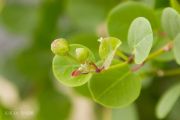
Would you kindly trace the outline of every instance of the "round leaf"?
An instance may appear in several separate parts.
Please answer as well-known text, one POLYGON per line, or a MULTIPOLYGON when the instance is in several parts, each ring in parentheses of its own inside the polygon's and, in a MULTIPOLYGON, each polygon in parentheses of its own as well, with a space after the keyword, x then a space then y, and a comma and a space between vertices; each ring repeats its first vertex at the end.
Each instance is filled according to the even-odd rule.
POLYGON ((180 32, 180 16, 177 11, 176 11, 172 8, 168 7, 170 8, 166 8, 163 10, 162 17, 162 26, 164 30, 169 36, 169 37, 173 38, 177 36, 176 35, 180 32))
POLYGON ((139 96, 141 87, 141 82, 138 76, 137 76, 130 72, 130 70, 127 64, 119 64, 111 67, 107 70, 103 71, 100 73, 95 73, 92 77, 92 78, 89 82, 89 88, 93 98, 94 98, 95 101, 107 107, 113 107, 111 108, 118 107, 123 107, 128 105, 134 101, 139 96))
MULTIPOLYGON (((90 72, 89 74, 85 74, 74 77, 75 76, 71 76, 72 72, 77 69, 80 65, 80 63, 68 56, 58 56, 56 55, 53 60, 53 65, 52 63, 53 68, 53 72, 57 80, 58 79, 62 84, 73 87, 82 85, 86 83, 91 77, 91 76, 90 72)), ((93 54, 87 47, 77 44, 72 44, 71 43, 70 48, 69 54, 71 54, 71 56, 75 56, 75 52, 76 48, 84 48, 88 50, 90 54, 89 55, 89 59, 90 61, 94 61, 94 59, 95 59, 93 54)))
POLYGON ((176 61, 180 66, 180 32, 175 39, 174 42, 173 47, 174 45, 173 50, 174 56, 176 60, 176 61))
POLYGON ((180 84, 177 84, 175 85, 170 89, 166 92, 165 93, 161 98, 159 102, 158 103, 156 110, 156 113, 157 117, 161 119, 166 117, 166 116, 170 111, 177 100, 179 98, 180 94, 180 84))
POLYGON ((131 23, 128 34, 128 42, 131 49, 133 49, 133 52, 135 56, 135 63, 140 64, 147 58, 149 54, 152 47, 153 41, 153 34, 150 23, 149 22, 146 18, 142 17, 139 17, 137 18, 131 23))

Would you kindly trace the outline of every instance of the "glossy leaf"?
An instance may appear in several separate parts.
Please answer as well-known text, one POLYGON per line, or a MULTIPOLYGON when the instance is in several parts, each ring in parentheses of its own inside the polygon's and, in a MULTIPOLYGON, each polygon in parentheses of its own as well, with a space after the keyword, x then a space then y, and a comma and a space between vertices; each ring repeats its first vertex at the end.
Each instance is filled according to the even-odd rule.
POLYGON ((175 39, 173 44, 174 48, 173 46, 173 51, 176 62, 180 65, 180 32, 175 39))
POLYGON ((146 18, 142 17, 139 17, 137 18, 131 23, 128 34, 128 42, 130 47, 133 51, 133 53, 135 56, 135 63, 140 64, 147 58, 149 54, 152 47, 153 41, 153 34, 150 23, 149 22, 146 18))
MULTIPOLYGON (((75 76, 71 76, 72 72, 78 68, 79 66, 80 68, 80 63, 70 57, 66 56, 58 56, 56 55, 53 60, 53 72, 56 78, 57 79, 63 84, 69 86, 76 87, 74 86, 79 86, 84 84, 91 78, 91 74, 85 74, 74 77, 75 76)), ((86 47, 82 45, 76 44, 71 44, 70 47, 70 51, 69 53, 73 56, 75 56, 75 52, 76 48, 84 48, 88 50, 90 54, 89 55, 89 59, 90 61, 94 61, 95 58, 94 57, 92 52, 86 47)))
POLYGON ((170 8, 166 8, 163 10, 162 17, 162 26, 164 30, 169 36, 169 37, 173 39, 173 38, 177 37, 176 36, 180 31, 180 16, 177 11, 172 8, 168 7, 170 8))
POLYGON ((157 117, 161 119, 166 117, 167 115, 171 110, 173 106, 179 97, 180 95, 180 84, 177 84, 175 85, 167 91, 165 93, 161 98, 157 105, 156 112, 157 117))
POLYGON ((118 39, 113 37, 110 37, 106 38, 100 38, 99 41, 100 41, 99 54, 102 60, 104 60, 103 67, 106 69, 109 67, 113 59, 118 48, 121 44, 121 41, 118 39))
POLYGON ((157 23, 156 16, 153 10, 147 6, 143 4, 136 2, 128 1, 130 2, 125 2, 120 4, 111 11, 108 17, 108 24, 107 22, 108 27, 108 31, 111 37, 112 36, 119 38, 123 43, 121 47, 122 50, 126 52, 130 52, 129 48, 128 47, 127 36, 129 27, 131 23, 135 18, 139 17, 143 17, 147 18, 150 22, 152 26, 153 29, 156 29, 158 27, 157 23))
POLYGON ((100 72, 102 73, 97 73, 93 75, 91 80, 89 82, 89 88, 92 95, 95 101, 104 106, 113 108, 116 107, 122 107, 126 106, 130 104, 134 101, 136 100, 140 93, 141 86, 141 82, 139 78, 139 77, 132 73, 131 72, 128 66, 128 65, 123 63, 123 64, 114 65, 107 70, 100 72))

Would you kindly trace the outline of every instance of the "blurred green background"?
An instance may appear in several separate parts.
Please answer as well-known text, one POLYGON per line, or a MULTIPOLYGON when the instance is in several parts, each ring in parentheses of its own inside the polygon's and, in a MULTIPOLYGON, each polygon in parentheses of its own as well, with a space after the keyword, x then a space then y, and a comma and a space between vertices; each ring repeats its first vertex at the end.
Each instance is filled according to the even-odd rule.
MULTIPOLYGON (((52 73, 51 66, 53 55, 50 50, 50 44, 54 39, 62 37, 67 38, 72 43, 80 43, 85 45, 93 51, 97 51, 98 47, 97 39, 101 36, 106 36, 106 22, 108 14, 112 8, 129 0, 0 0, 0 120, 109 120, 108 113, 109 109, 104 108, 96 103, 92 102, 86 87, 73 88, 69 88, 62 85, 55 79, 52 73)), ((161 94, 174 83, 179 80, 180 76, 173 77, 163 77, 165 78, 154 77, 147 81, 144 86, 140 96, 134 105, 124 109, 113 112, 113 120, 156 120, 155 113, 155 107, 161 94)), ((137 2, 141 2, 156 10, 160 10, 167 6, 171 6, 168 0, 137 0, 137 2)), ((180 120, 180 100, 175 106, 166 120, 180 120)), ((174 66, 174 63, 166 64, 159 62, 155 62, 154 65, 163 68, 168 68, 174 66)))

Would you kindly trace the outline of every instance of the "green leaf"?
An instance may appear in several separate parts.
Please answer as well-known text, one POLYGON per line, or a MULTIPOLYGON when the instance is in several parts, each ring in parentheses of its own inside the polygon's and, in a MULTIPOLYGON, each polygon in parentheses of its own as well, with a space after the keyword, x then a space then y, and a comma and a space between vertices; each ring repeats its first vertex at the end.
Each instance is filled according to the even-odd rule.
POLYGON ((179 98, 180 94, 180 83, 177 84, 172 87, 167 91, 164 93, 157 105, 156 109, 156 113, 157 117, 161 119, 165 118, 170 111, 177 100, 179 98))
POLYGON ((102 60, 104 60, 103 67, 106 69, 110 66, 116 52, 118 48, 121 44, 121 41, 118 39, 113 37, 110 37, 106 38, 100 38, 99 41, 100 41, 99 54, 102 60))
POLYGON ((180 32, 176 37, 173 43, 173 47, 174 45, 173 50, 173 51, 176 62, 180 65, 180 32))
POLYGON ((153 41, 153 34, 150 23, 149 22, 146 18, 142 17, 139 17, 137 18, 131 23, 128 34, 128 42, 130 47, 133 51, 133 53, 135 56, 135 63, 140 64, 147 58, 149 54, 152 47, 153 41))
POLYGON ((125 108, 121 109, 113 109, 112 112, 112 120, 139 120, 138 117, 137 109, 135 105, 133 104, 125 108))
POLYGON ((139 78, 139 77, 132 73, 131 72, 127 64, 125 63, 121 64, 115 65, 104 71, 103 71, 100 73, 95 73, 92 77, 92 78, 89 82, 89 88, 93 98, 94 98, 95 101, 104 106, 113 108, 118 107, 122 107, 126 106, 130 104, 134 101, 136 100, 140 93, 141 86, 141 82, 139 78))
POLYGON ((173 38, 177 37, 176 36, 180 31, 180 16, 177 11, 176 12, 173 8, 167 7, 169 8, 165 8, 163 11, 162 16, 162 26, 164 30, 169 36, 169 37, 173 39, 173 38))
MULTIPOLYGON (((52 63, 53 68, 53 72, 57 80, 58 79, 62 84, 73 87, 82 85, 86 83, 91 77, 91 76, 90 72, 89 74, 85 74, 74 77, 75 76, 71 76, 72 72, 78 68, 79 66, 80 68, 80 63, 68 56, 58 56, 56 55, 53 60, 53 65, 52 63)), ((82 45, 76 44, 71 44, 70 46, 70 50, 69 52, 71 56, 75 56, 75 52, 76 48, 84 48, 88 50, 90 54, 89 55, 89 59, 90 61, 94 61, 95 58, 94 57, 93 53, 86 47, 82 45)))
POLYGON ((157 29, 158 25, 157 24, 156 16, 153 10, 147 6, 143 4, 136 2, 128 1, 130 2, 125 2, 120 4, 111 11, 108 17, 108 24, 107 22, 108 27, 108 31, 111 37, 112 36, 119 38, 123 43, 121 47, 122 50, 126 52, 130 52, 129 47, 128 49, 127 36, 128 30, 131 23, 135 18, 140 17, 145 17, 149 20, 151 24, 153 29, 157 29))

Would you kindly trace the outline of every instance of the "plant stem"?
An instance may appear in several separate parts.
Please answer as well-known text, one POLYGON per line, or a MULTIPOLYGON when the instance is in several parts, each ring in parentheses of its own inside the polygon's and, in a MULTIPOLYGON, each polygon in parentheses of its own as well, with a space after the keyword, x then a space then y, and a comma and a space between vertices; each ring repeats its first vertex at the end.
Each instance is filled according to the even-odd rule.
POLYGON ((116 50, 116 55, 121 58, 125 61, 129 60, 128 59, 128 57, 122 53, 122 52, 118 50, 117 52, 116 50))
POLYGON ((171 50, 173 46, 172 44, 172 40, 171 42, 167 43, 165 46, 150 54, 146 60, 145 61, 145 62, 155 58, 156 57, 164 53, 165 52, 167 52, 171 50))
POLYGON ((159 77, 170 76, 180 75, 180 68, 176 68, 178 69, 166 70, 167 71, 159 70, 158 70, 157 74, 159 77))
MULTIPOLYGON (((131 71, 136 72, 137 71, 142 67, 143 67, 146 62, 153 59, 158 56, 164 53, 169 51, 173 48, 172 41, 166 44, 166 45, 154 52, 149 55, 148 57, 143 63, 136 66, 131 69, 131 71)), ((129 58, 130 61, 130 58, 132 62, 133 60, 131 59, 133 59, 131 55, 129 58)))
POLYGON ((152 59, 156 57, 157 56, 161 55, 164 51, 162 48, 158 50, 149 55, 147 59, 145 61, 151 60, 152 59))

